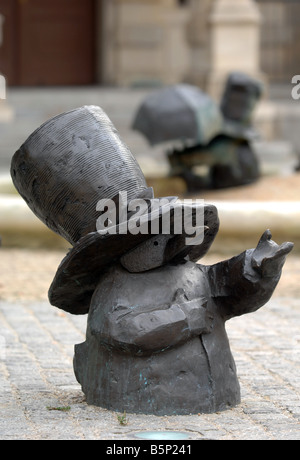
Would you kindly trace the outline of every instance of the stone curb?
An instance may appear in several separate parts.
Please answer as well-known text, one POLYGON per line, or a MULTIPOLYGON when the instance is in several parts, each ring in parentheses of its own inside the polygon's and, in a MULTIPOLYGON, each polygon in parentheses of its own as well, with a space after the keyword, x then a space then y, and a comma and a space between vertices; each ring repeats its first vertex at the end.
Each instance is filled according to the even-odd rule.
POLYGON ((284 201, 280 202, 266 201, 220 201, 212 203, 218 208, 220 220, 220 232, 225 235, 246 235, 255 234, 258 230, 270 228, 276 234, 292 238, 299 238, 300 214, 300 201, 284 201))
MULTIPOLYGON (((257 238, 265 229, 270 229, 274 237, 281 239, 294 241, 299 239, 300 215, 300 201, 265 202, 265 201, 210 201, 209 202, 217 207, 220 220, 220 228, 218 236, 224 238, 257 238)), ((26 240, 26 244, 29 244, 32 238, 36 245, 39 240, 43 244, 62 247, 68 246, 62 239, 49 230, 32 212, 20 197, 11 195, 0 195, 0 213, 1 217, 0 228, 0 234, 7 243, 10 246, 21 241, 22 237, 26 240)))

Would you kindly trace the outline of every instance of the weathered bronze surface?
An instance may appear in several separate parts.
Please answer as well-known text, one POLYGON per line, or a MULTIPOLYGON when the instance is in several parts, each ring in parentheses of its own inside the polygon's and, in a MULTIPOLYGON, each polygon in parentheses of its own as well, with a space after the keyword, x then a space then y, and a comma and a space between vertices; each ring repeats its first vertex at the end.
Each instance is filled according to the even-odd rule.
POLYGON ((168 153, 168 159, 171 166, 171 175, 182 177, 186 182, 188 191, 191 192, 203 189, 217 189, 238 186, 252 183, 260 177, 259 162, 250 143, 247 139, 235 137, 225 134, 219 134, 212 139, 206 146, 198 145, 181 149, 174 149, 168 153), (202 176, 197 173, 197 166, 204 166, 208 168, 208 172, 202 176))
MULTIPOLYGON (((208 250, 218 232, 219 224, 217 209, 213 205, 180 203, 175 197, 166 197, 166 205, 160 204, 155 218, 160 225, 166 216, 170 217, 170 229, 168 233, 151 234, 149 224, 155 222, 151 206, 156 203, 152 189, 148 188, 140 168, 106 116, 99 107, 84 107, 55 117, 34 132, 12 158, 11 173, 13 182, 30 207, 46 225, 67 239, 73 246, 59 266, 49 291, 49 298, 52 305, 74 314, 88 314, 86 341, 75 346, 74 370, 88 403, 114 410, 158 415, 183 414, 204 412, 209 413, 233 407, 240 402, 240 392, 234 360, 231 353, 225 325, 232 317, 256 311, 269 300, 279 280, 286 256, 292 249, 293 243, 273 243, 269 229, 263 234, 256 248, 211 266, 196 263, 208 250), (95 224, 100 213, 96 210, 99 199, 112 199, 117 205, 121 200, 120 191, 127 192, 130 199, 142 198, 148 206, 140 217, 149 232, 132 234, 120 232, 120 214, 115 233, 101 233, 95 224), (200 207, 203 213, 203 223, 197 227, 203 232, 198 244, 187 245, 184 232, 180 235, 174 230, 176 212, 184 213, 187 209, 194 220, 200 207)), ((127 207, 126 224, 133 215, 127 207)))
POLYGON ((114 264, 99 283, 92 298, 89 315, 86 341, 75 347, 74 367, 76 376, 86 394, 87 402, 111 409, 165 415, 220 411, 237 405, 240 401, 240 392, 234 360, 232 356, 224 324, 232 317, 255 311, 269 300, 278 281, 285 256, 293 248, 289 242, 280 246, 272 242, 270 232, 266 231, 256 249, 248 250, 236 257, 212 266, 205 266, 188 261, 177 264, 170 263, 148 272, 130 273, 119 263, 114 264))

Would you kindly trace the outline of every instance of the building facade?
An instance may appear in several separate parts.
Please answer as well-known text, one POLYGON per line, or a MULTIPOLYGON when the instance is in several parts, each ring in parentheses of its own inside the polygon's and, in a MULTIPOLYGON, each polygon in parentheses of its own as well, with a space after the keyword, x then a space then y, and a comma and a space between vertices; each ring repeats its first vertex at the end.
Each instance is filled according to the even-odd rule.
POLYGON ((256 76, 264 75, 274 81, 285 81, 289 76, 299 72, 300 54, 297 45, 297 15, 300 11, 300 4, 294 0, 112 0, 0 0, 0 14, 4 16, 2 39, 0 50, 0 72, 5 76, 8 86, 78 85, 146 85, 171 84, 184 81, 199 85, 214 92, 213 87, 231 70, 245 71, 256 76))

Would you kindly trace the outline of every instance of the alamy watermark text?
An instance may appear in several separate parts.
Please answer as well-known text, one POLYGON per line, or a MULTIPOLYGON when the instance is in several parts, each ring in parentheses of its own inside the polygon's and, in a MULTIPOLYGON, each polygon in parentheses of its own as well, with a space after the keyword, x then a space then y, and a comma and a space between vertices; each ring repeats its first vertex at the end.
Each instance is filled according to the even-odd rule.
POLYGON ((299 100, 300 98, 300 75, 294 75, 292 78, 291 83, 296 86, 292 87, 291 95, 294 100, 299 100))
POLYGON ((110 199, 102 199, 98 201, 96 208, 101 213, 96 222, 96 229, 101 234, 125 234, 129 233, 135 235, 140 233, 145 234, 157 235, 159 234, 186 235, 186 245, 196 245, 202 243, 204 235, 204 200, 200 199, 194 200, 184 200, 179 203, 166 198, 160 198, 149 200, 140 199, 138 198, 127 202, 127 191, 121 191, 117 201, 110 199))
POLYGON ((0 99, 6 99, 6 81, 4 76, 0 74, 0 99))

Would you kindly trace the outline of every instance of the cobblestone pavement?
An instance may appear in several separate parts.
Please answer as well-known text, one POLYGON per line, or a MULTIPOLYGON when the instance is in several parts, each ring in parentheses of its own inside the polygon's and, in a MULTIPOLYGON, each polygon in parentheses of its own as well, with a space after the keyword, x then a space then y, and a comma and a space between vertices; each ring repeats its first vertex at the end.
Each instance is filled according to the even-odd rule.
POLYGON ((221 413, 160 417, 149 415, 124 414, 118 413, 87 405, 73 372, 72 361, 74 344, 82 342, 85 338, 86 317, 70 315, 50 306, 47 302, 27 301, 10 302, 1 300, 0 305, 0 440, 133 440, 139 431, 167 430, 184 432, 192 440, 300 440, 300 354, 300 318, 299 299, 276 296, 256 313, 233 319, 227 323, 227 329, 241 384, 242 402, 238 407, 221 413), (123 415, 126 423, 121 425, 119 418, 123 415))

